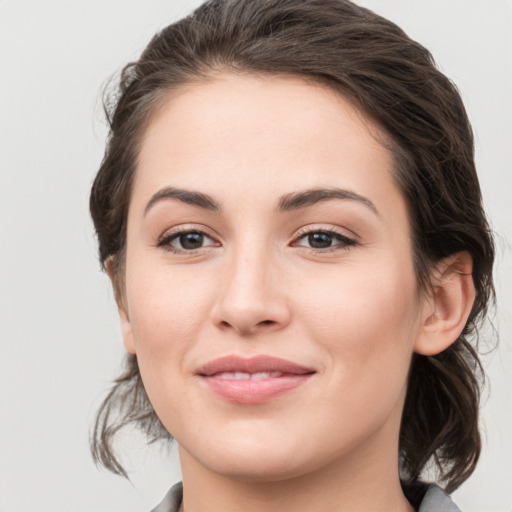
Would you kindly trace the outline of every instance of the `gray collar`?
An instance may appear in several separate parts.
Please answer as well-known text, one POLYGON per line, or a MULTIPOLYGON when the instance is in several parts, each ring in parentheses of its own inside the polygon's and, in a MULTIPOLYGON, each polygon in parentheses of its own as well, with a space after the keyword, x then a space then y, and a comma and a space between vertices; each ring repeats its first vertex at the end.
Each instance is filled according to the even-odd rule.
POLYGON ((461 512, 459 508, 455 505, 449 496, 440 488, 436 485, 430 485, 422 501, 418 512, 461 512))
MULTIPOLYGON (((461 512, 446 493, 436 485, 430 485, 422 501, 418 512, 461 512)), ((178 512, 182 500, 183 492, 182 483, 180 482, 172 487, 161 502, 150 512, 178 512)))

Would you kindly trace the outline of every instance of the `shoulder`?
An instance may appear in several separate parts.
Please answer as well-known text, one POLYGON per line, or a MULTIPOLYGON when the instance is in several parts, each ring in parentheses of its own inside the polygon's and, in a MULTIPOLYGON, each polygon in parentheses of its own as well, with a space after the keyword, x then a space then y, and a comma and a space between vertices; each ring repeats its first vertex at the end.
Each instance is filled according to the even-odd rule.
POLYGON ((180 482, 172 487, 162 500, 151 512, 178 512, 182 501, 183 493, 182 483, 180 482))
POLYGON ((436 485, 431 485, 430 484, 417 512, 461 512, 459 508, 455 505, 449 496, 440 488, 436 485))

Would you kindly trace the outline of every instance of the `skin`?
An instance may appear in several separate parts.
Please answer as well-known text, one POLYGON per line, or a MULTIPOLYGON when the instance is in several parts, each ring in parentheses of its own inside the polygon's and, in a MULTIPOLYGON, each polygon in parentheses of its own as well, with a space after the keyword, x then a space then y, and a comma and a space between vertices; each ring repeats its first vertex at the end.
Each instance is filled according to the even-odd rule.
POLYGON ((184 509, 188 512, 247 510, 281 511, 413 510, 400 489, 398 470, 398 436, 412 352, 439 353, 456 339, 469 313, 472 300, 471 260, 463 253, 443 262, 437 272, 432 295, 421 299, 413 266, 409 219, 405 201, 393 178, 393 156, 377 141, 385 135, 341 96, 328 88, 291 77, 216 74, 206 81, 171 94, 144 132, 128 216, 124 296, 118 299, 125 349, 137 355, 145 388, 159 418, 179 443, 184 486, 184 509), (246 357, 262 354, 283 358, 315 370, 314 375, 299 387, 265 403, 252 405, 231 403, 213 394, 195 373, 207 361, 231 354, 246 357), (283 197, 310 189, 341 189, 352 194, 350 198, 333 198, 287 211, 276 210, 283 197), (170 187, 208 194, 222 209, 216 212, 172 198, 157 198, 170 187), (199 230, 205 233, 198 250, 183 250, 176 230, 199 230), (336 232, 323 238, 329 248, 312 247, 308 233, 336 232))

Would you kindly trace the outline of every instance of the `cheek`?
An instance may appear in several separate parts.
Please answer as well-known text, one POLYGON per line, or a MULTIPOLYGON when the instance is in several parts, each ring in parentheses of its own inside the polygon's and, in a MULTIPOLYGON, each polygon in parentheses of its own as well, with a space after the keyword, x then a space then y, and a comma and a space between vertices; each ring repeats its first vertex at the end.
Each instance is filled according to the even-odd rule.
POLYGON ((205 279, 194 279, 185 272, 172 272, 164 266, 143 268, 139 263, 137 275, 127 273, 127 295, 129 299, 130 322, 135 349, 143 383, 151 402, 163 420, 167 417, 178 417, 183 418, 187 409, 184 405, 187 400, 188 388, 182 384, 188 379, 185 371, 187 355, 197 344, 201 337, 201 331, 211 309, 211 282, 205 279), (182 390, 177 394, 176 389, 182 390))
POLYGON ((331 364, 340 368, 339 374, 357 373, 368 375, 387 373, 391 374, 399 369, 403 375, 403 367, 408 367, 419 325, 419 305, 414 271, 405 264, 383 262, 366 268, 347 267, 337 277, 316 275, 315 285, 309 286, 308 299, 304 303, 302 321, 310 336, 327 349, 331 357, 331 364))
POLYGON ((334 445, 340 437, 341 430, 356 440, 382 425, 391 414, 401 414, 417 325, 417 299, 414 275, 408 277, 397 269, 391 273, 388 265, 386 272, 349 273, 340 284, 325 282, 324 293, 316 293, 310 297, 309 307, 304 310, 304 323, 309 330, 309 336, 324 349, 326 356, 325 380, 321 398, 315 405, 316 418, 324 418, 324 426, 331 433, 334 445), (328 425, 336 425, 336 430, 331 432, 328 425))
POLYGON ((207 317, 213 296, 211 280, 199 279, 189 271, 172 272, 164 267, 142 269, 127 282, 127 294, 129 298, 130 319, 137 351, 152 352, 160 354, 171 351, 179 351, 181 347, 187 345, 194 337, 207 317))

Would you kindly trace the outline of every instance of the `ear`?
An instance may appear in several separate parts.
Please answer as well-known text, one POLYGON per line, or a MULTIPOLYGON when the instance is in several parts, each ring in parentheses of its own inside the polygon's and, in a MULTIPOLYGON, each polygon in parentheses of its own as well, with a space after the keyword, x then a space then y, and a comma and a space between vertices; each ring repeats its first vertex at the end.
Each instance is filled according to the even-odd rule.
POLYGON ((435 355, 449 347, 459 336, 465 326, 475 299, 475 290, 472 275, 472 257, 466 252, 461 252, 450 256, 440 262, 431 278, 432 286, 432 294, 429 300, 424 305, 422 330, 415 344, 415 352, 424 355, 435 355))
POLYGON ((116 267, 115 255, 110 255, 105 262, 105 267, 111 282, 118 310, 120 321, 122 335, 125 348, 130 354, 136 354, 131 324, 126 303, 126 298, 119 281, 118 270, 116 267))

